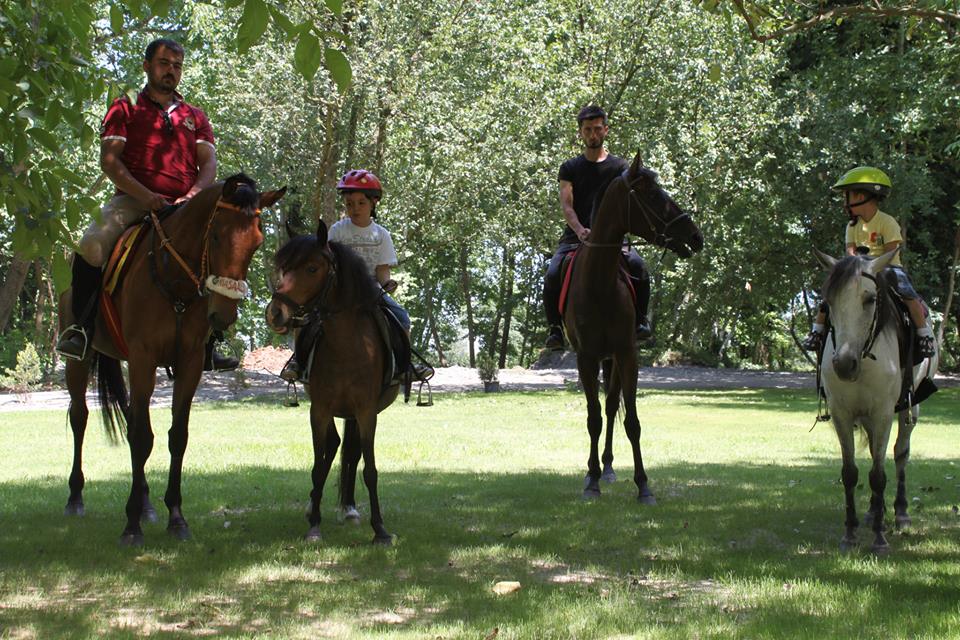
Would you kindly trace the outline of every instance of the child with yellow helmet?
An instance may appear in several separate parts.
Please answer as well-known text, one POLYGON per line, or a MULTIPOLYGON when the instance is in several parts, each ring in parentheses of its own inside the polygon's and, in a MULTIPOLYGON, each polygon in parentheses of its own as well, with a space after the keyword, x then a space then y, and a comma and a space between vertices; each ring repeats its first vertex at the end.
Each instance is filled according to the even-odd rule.
MULTIPOLYGON (((831 188, 843 192, 845 210, 850 218, 845 233, 846 255, 865 254, 876 257, 898 248, 902 242, 900 227, 895 218, 879 209, 879 203, 889 194, 892 184, 888 176, 881 170, 871 166, 861 166, 848 171, 831 188)), ((934 336, 927 322, 926 310, 903 267, 899 253, 892 258, 889 267, 895 275, 897 290, 907 306, 912 321, 917 330, 920 355, 932 358, 936 349, 934 336)), ((826 305, 822 303, 811 331, 801 343, 805 350, 818 352, 821 348, 826 330, 826 305)))

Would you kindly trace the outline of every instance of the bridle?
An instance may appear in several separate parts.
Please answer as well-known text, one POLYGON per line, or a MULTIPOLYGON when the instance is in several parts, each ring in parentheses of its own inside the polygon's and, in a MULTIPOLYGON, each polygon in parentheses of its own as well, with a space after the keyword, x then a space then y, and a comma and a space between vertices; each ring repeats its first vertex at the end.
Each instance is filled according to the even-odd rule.
MULTIPOLYGON (((232 299, 237 300, 245 298, 249 292, 249 286, 246 281, 238 280, 208 273, 209 267, 209 237, 212 226, 218 212, 223 209, 235 212, 246 213, 247 209, 224 201, 221 196, 216 202, 208 219, 203 236, 200 272, 198 276, 174 247, 171 240, 166 234, 155 211, 151 211, 149 215, 160 242, 159 247, 167 251, 180 266, 197 288, 198 297, 203 297, 209 292, 218 293, 232 299)), ((252 210, 252 215, 256 217, 260 216, 261 210, 257 208, 252 210)))
POLYGON ((324 282, 319 291, 303 303, 298 303, 288 296, 274 289, 271 299, 271 303, 275 301, 282 303, 291 310, 291 314, 282 326, 290 328, 301 328, 317 322, 322 322, 336 312, 327 307, 327 297, 336 284, 338 272, 336 259, 327 247, 320 250, 320 254, 328 264, 329 270, 324 282))
MULTIPOLYGON (((862 349, 859 357, 862 360, 866 358, 876 360, 876 356, 872 353, 872 349, 880 333, 880 321, 881 315, 885 308, 886 298, 886 293, 881 290, 881 284, 876 276, 868 273, 861 272, 860 276, 874 282, 876 293, 876 298, 874 311, 869 330, 869 336, 862 349)), ((830 332, 831 340, 836 354, 836 342, 835 329, 831 324, 830 332)))
MULTIPOLYGON (((669 220, 655 211, 651 206, 640 198, 626 175, 617 177, 626 183, 628 190, 628 200, 626 210, 625 228, 629 231, 632 227, 631 223, 635 204, 647 225, 654 231, 654 237, 651 243, 662 248, 666 249, 675 239, 668 234, 668 230, 675 224, 685 221, 692 221, 692 217, 683 211, 669 220)), ((633 241, 617 243, 597 243, 586 240, 582 242, 585 246, 599 248, 608 247, 627 247, 638 246, 643 243, 633 241)))

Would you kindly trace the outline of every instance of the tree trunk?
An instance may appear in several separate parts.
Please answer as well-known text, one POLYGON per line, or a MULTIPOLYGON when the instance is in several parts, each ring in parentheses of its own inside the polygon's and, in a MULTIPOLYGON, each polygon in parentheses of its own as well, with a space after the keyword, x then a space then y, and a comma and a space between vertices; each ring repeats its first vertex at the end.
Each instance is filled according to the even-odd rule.
POLYGON ((356 148, 357 128, 358 122, 362 113, 365 100, 365 93, 354 93, 351 101, 344 153, 344 166, 346 170, 354 169, 354 156, 356 148))
POLYGON ((437 328, 434 311, 434 296, 435 290, 433 287, 427 294, 425 304, 427 315, 427 323, 431 337, 434 343, 434 347, 437 353, 439 366, 443 367, 447 366, 447 362, 444 353, 437 328))
POLYGON ((388 122, 392 114, 392 109, 389 104, 389 98, 381 96, 379 104, 380 109, 379 113, 376 143, 374 161, 374 167, 373 171, 379 176, 382 170, 384 159, 387 140, 388 122))
POLYGON ((27 278, 30 262, 22 258, 18 255, 14 255, 8 265, 5 279, 0 289, 0 334, 5 333, 11 316, 27 278))
POLYGON ((471 290, 471 280, 468 267, 468 251, 466 244, 460 246, 459 258, 460 280, 461 288, 464 295, 466 310, 467 333, 469 352, 469 364, 470 368, 476 367, 475 336, 471 290))
POLYGON ((504 324, 499 352, 500 352, 498 363, 500 369, 506 368, 506 358, 509 345, 509 340, 514 304, 513 298, 514 294, 514 275, 515 257, 513 252, 509 250, 505 250, 506 256, 504 274, 505 286, 506 290, 503 299, 503 308, 502 312, 504 324))
POLYGON ((339 218, 336 198, 337 164, 339 149, 337 130, 337 123, 340 111, 338 103, 329 102, 324 115, 324 124, 325 138, 321 153, 320 165, 317 170, 312 212, 314 221, 321 219, 325 221, 329 227, 339 218))
MULTIPOLYGON (((949 271, 947 287, 947 294, 946 301, 943 308, 942 319, 937 331, 937 336, 938 344, 942 345, 945 328, 949 320, 954 295, 956 274, 957 270, 960 265, 960 227, 959 225, 954 238, 954 251, 949 271)), ((960 323, 958 323, 958 331, 960 331, 960 323)))

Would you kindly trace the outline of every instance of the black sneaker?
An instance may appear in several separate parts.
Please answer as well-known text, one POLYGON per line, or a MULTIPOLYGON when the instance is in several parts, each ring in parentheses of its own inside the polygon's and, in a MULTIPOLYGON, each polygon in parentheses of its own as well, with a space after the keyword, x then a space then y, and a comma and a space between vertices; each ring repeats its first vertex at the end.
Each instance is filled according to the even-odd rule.
POLYGON ((550 327, 550 332, 545 340, 544 347, 549 350, 554 351, 562 351, 565 347, 565 342, 561 328, 558 326, 550 327))
POLYGON ((919 353, 923 358, 932 358, 936 353, 936 349, 934 337, 932 335, 928 336, 918 336, 917 338, 919 353))
POLYGON ((823 343, 823 337, 821 333, 816 331, 811 331, 801 342, 801 348, 806 351, 813 352, 819 352, 823 343))
POLYGON ((209 359, 205 360, 204 371, 211 371, 220 372, 236 370, 240 364, 237 358, 230 356, 224 356, 213 350, 209 359))
POLYGON ((652 330, 649 325, 645 320, 642 320, 637 323, 636 328, 636 340, 645 340, 649 338, 653 335, 652 330))
POLYGON ((279 374, 279 377, 288 382, 298 382, 301 374, 299 366, 295 357, 291 357, 287 362, 279 374))

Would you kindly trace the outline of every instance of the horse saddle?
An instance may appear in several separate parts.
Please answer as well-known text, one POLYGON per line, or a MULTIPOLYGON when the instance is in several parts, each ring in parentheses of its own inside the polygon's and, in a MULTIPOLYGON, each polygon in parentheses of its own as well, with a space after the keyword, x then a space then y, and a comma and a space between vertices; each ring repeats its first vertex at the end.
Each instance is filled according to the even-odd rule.
MULTIPOLYGON (((128 348, 123 337, 119 316, 113 301, 113 295, 123 277, 129 258, 139 244, 141 239, 146 235, 145 231, 150 225, 149 219, 145 219, 127 227, 116 242, 109 258, 103 270, 100 304, 101 314, 109 334, 119 352, 124 358, 128 357, 128 348)), ((159 220, 165 219, 182 206, 182 204, 168 205, 157 213, 159 220)))
MULTIPOLYGON (((913 367, 921 364, 925 359, 920 355, 919 338, 916 327, 911 319, 909 311, 905 301, 894 286, 888 286, 888 291, 896 312, 900 365, 904 372, 903 382, 901 386, 901 393, 894 410, 898 412, 920 403, 939 389, 929 376, 923 378, 917 386, 913 389, 913 367)), ((926 304, 921 300, 925 313, 930 314, 926 304)))
MULTIPOLYGON (((575 261, 580 249, 580 246, 565 253, 561 263, 561 277, 562 285, 559 300, 559 311, 562 317, 564 315, 567 297, 574 267, 575 261)), ((627 269, 626 255, 621 253, 621 259, 619 265, 618 276, 627 286, 634 303, 636 303, 637 295, 633 280, 627 269)))
MULTIPOLYGON (((410 391, 414 378, 411 355, 412 350, 408 335, 394 314, 383 303, 378 305, 373 317, 385 345, 390 356, 387 361, 382 380, 382 388, 384 392, 395 385, 403 385, 405 402, 409 401, 410 391)), ((309 380, 315 349, 324 332, 322 322, 315 322, 301 328, 295 343, 295 356, 300 364, 300 379, 303 383, 309 380), (299 354, 306 354, 305 358, 299 354)), ((427 381, 417 377, 422 383, 427 381)))

